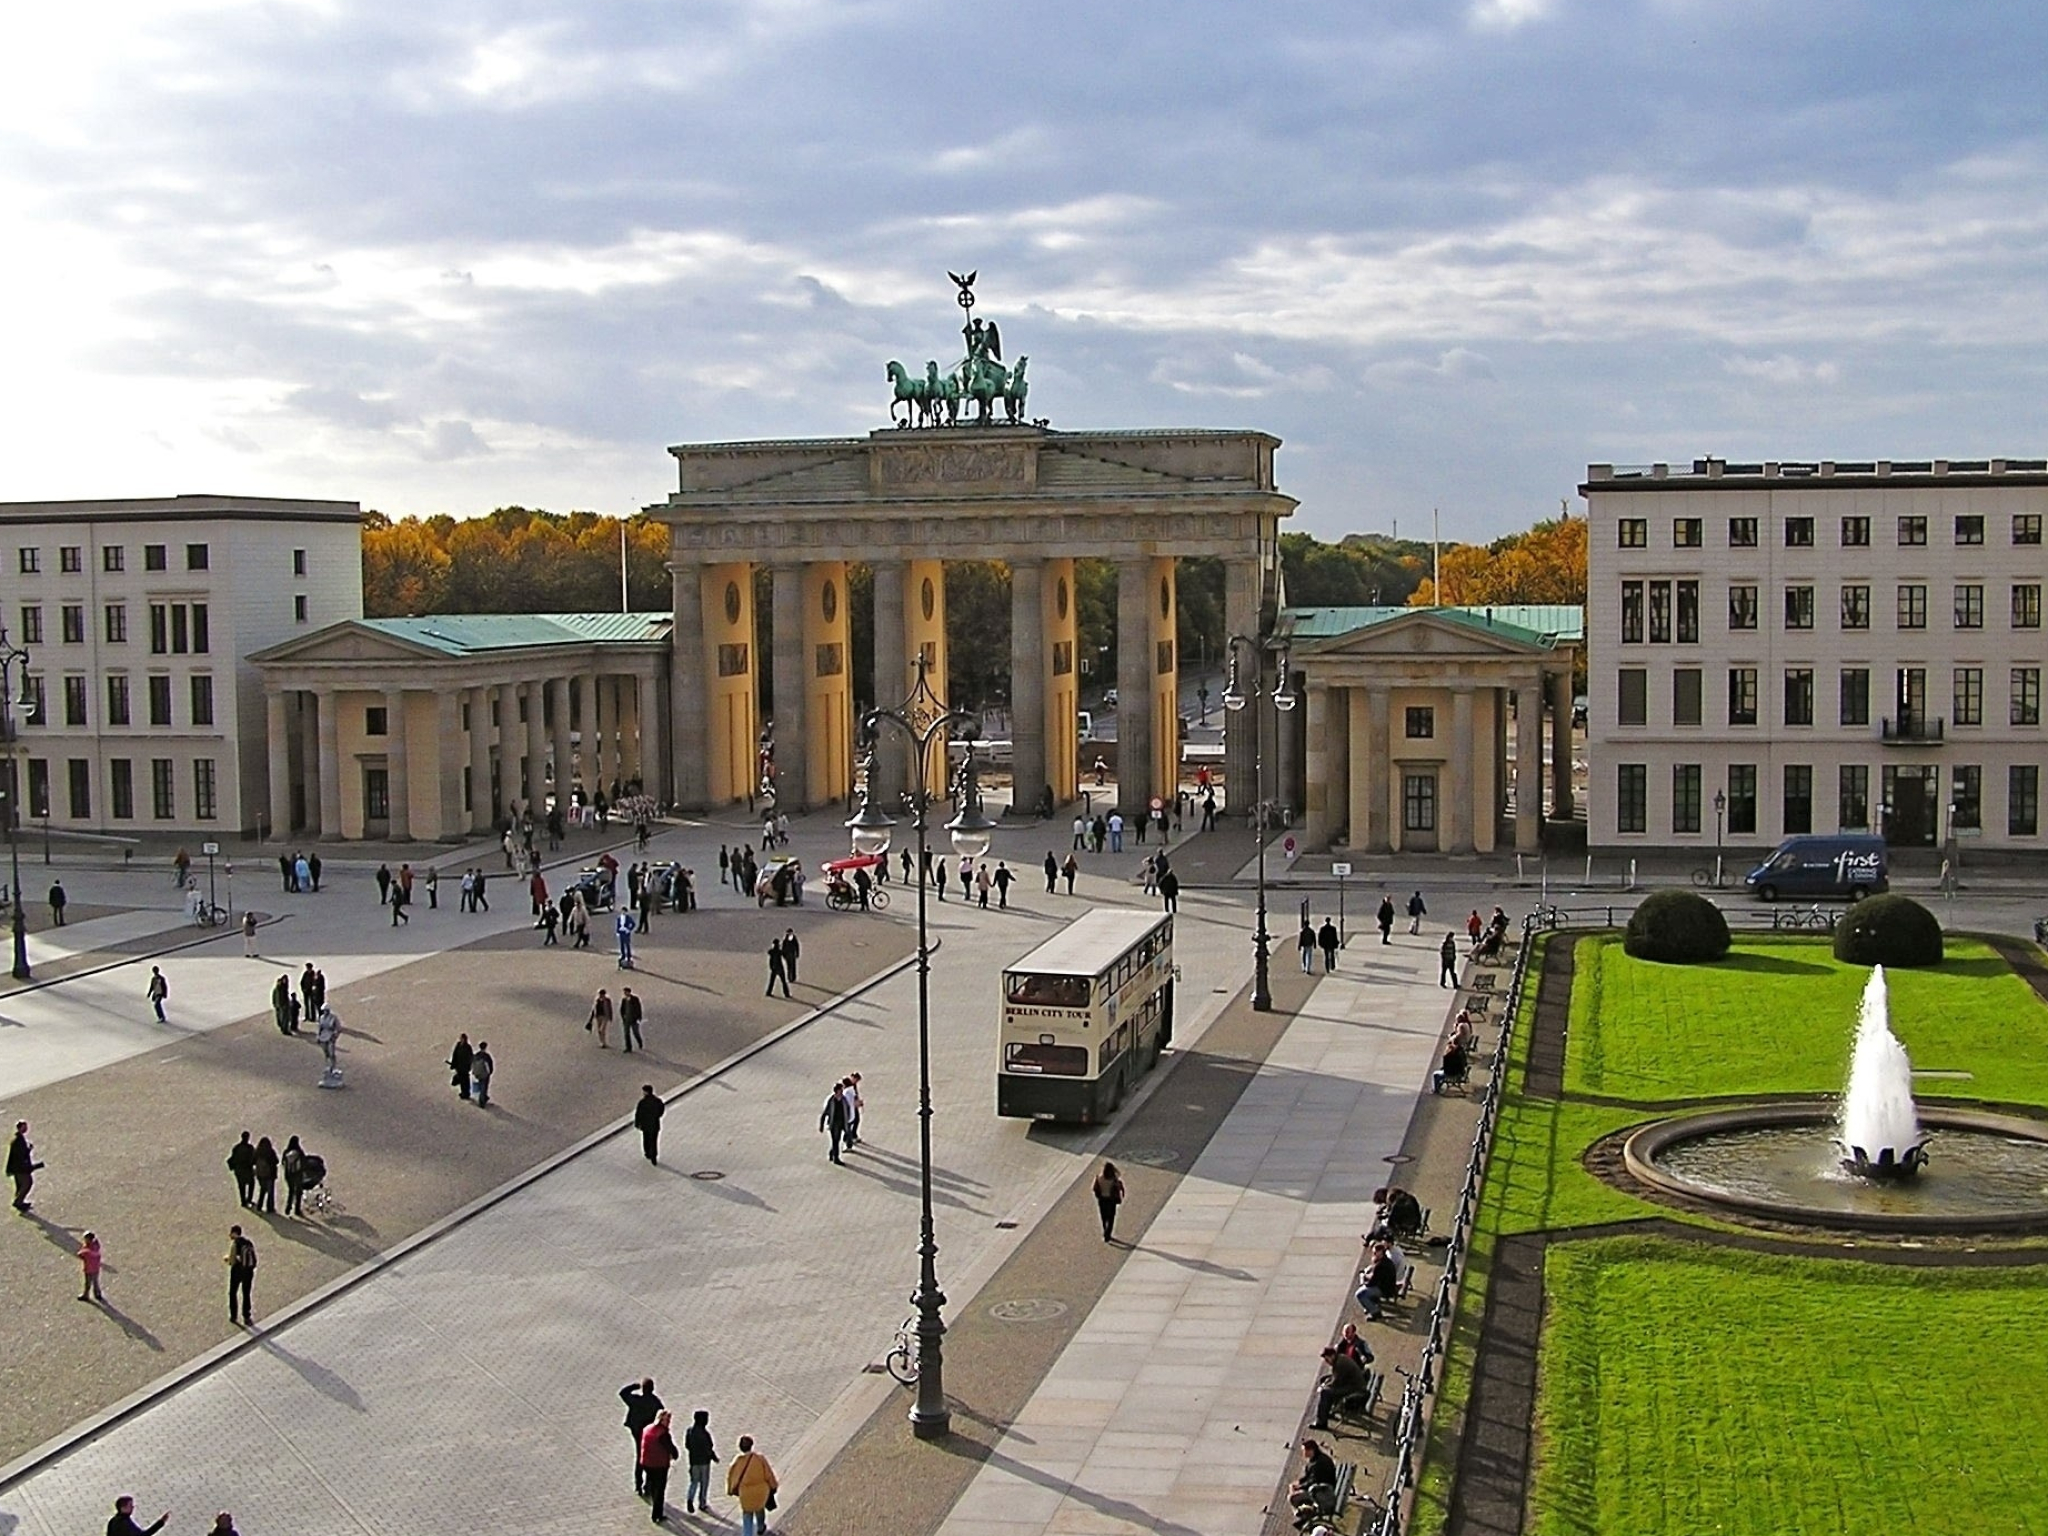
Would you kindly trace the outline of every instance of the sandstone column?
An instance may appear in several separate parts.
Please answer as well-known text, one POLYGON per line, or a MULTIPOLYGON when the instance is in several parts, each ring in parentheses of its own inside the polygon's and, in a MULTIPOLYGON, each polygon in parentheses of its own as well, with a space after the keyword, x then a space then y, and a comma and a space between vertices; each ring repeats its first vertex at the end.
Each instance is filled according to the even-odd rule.
MULTIPOLYGON (((1297 711, 1276 711, 1268 718, 1273 730, 1275 770, 1268 795, 1277 805, 1286 807, 1290 815, 1300 815, 1306 802, 1301 772, 1301 742, 1296 733, 1301 719, 1297 711)), ((1275 692, 1294 688, 1294 679, 1276 672, 1274 682, 1275 692)))
POLYGON ((556 677, 547 680, 544 688, 552 747, 553 781, 556 807, 566 819, 570 806, 575 779, 570 721, 570 702, 567 679, 556 677))
POLYGON ((1366 687, 1365 745, 1363 766, 1354 761, 1354 839, 1362 827, 1365 847, 1372 852, 1389 852, 1392 848, 1391 819, 1396 790, 1390 735, 1391 689, 1385 686, 1366 687), (1359 796, 1363 795, 1363 815, 1359 815, 1359 796))
POLYGON ((802 563, 780 562, 772 567, 773 638, 772 677, 774 704, 772 721, 776 751, 776 780, 780 810, 803 811, 810 806, 808 761, 811 746, 806 729, 805 706, 809 670, 806 666, 804 570, 802 563))
POLYGON ((519 747, 518 684, 506 681, 496 686, 494 693, 498 704, 496 725, 497 763, 496 793, 487 795, 491 802, 490 824, 494 825, 499 815, 509 813, 511 801, 517 796, 520 787, 518 753, 519 747))
POLYGON ((523 789, 530 813, 536 820, 544 819, 546 794, 546 761, 548 746, 545 719, 545 682, 530 679, 525 685, 527 717, 526 722, 526 754, 523 789))
MULTIPOLYGON (((1230 658, 1229 641, 1232 636, 1258 640, 1261 600, 1261 574, 1258 559, 1238 559, 1225 563, 1225 635, 1220 642, 1226 666, 1230 658)), ((1224 712, 1224 770, 1227 807, 1233 812, 1249 812, 1254 802, 1253 741, 1255 720, 1249 709, 1224 712)), ((1257 674, 1241 672, 1241 685, 1247 693, 1257 674)), ((1251 666, 1253 658, 1246 654, 1239 666, 1251 666)))
MULTIPOLYGON (((876 708, 893 709, 903 701, 902 682, 909 659, 905 653, 904 566, 897 561, 873 562, 873 672, 876 708)), ((875 807, 893 816, 909 781, 900 732, 884 724, 875 738, 869 784, 875 807)))
POLYGON ((272 839, 281 841, 290 835, 292 818, 290 786, 290 732, 286 694, 274 689, 266 692, 266 725, 269 775, 268 796, 272 839))
POLYGON ((1549 680, 1552 720, 1551 768, 1552 786, 1552 817, 1568 822, 1574 815, 1574 795, 1572 775, 1572 674, 1568 666, 1564 671, 1552 674, 1549 680))
POLYGON ((318 722, 318 698, 315 692, 301 690, 297 696, 296 727, 304 787, 303 808, 307 832, 317 837, 322 830, 323 777, 320 768, 318 722))
POLYGON ((1474 690, 1470 683, 1453 683, 1452 688, 1452 735, 1448 766, 1448 789, 1440 795, 1440 847, 1451 853, 1469 853, 1474 850, 1473 819, 1474 690))
POLYGON ((1543 779, 1543 719, 1545 688, 1541 673, 1522 679, 1517 687, 1515 786, 1516 795, 1515 846, 1518 853, 1537 852, 1541 846, 1543 779))
POLYGON ((1119 691, 1117 755, 1118 787, 1117 803, 1128 823, 1146 811, 1152 793, 1153 731, 1152 563, 1151 558, 1139 557, 1118 563, 1118 633, 1117 686, 1119 691))
POLYGON ((658 797, 663 757, 661 744, 659 686, 651 665, 636 677, 636 727, 633 772, 645 794, 658 797))
POLYGON ((1012 559, 1010 564, 1012 625, 1010 706, 1013 773, 1013 809, 1017 815, 1032 815, 1049 780, 1047 768, 1047 718, 1046 679, 1048 659, 1044 636, 1043 561, 1036 559, 1012 559))
POLYGON ((490 688, 478 686, 469 690, 469 726, 468 739, 470 762, 470 830, 479 832, 489 830, 493 822, 490 770, 490 726, 491 692, 490 688))
MULTIPOLYGON (((669 753, 671 795, 678 806, 695 811, 708 805, 707 747, 708 740, 705 641, 701 568, 694 565, 676 565, 672 575, 673 610, 669 753)), ((565 691, 558 695, 557 766, 558 785, 568 785, 572 776, 567 747, 568 702, 565 691)))
POLYGON ((394 841, 411 841, 409 779, 410 768, 406 724, 405 690, 393 689, 385 692, 386 721, 387 725, 386 760, 388 815, 388 838, 394 841))
POLYGON ((1334 834, 1334 820, 1330 807, 1338 788, 1331 779, 1332 690, 1324 684, 1313 684, 1307 688, 1305 740, 1307 769, 1304 802, 1304 824, 1303 847, 1317 852, 1328 846, 1334 834))
POLYGON ((589 701, 585 725, 587 756, 593 781, 592 793, 601 788, 609 801, 611 797, 611 785, 616 775, 610 735, 615 725, 608 676, 593 672, 585 680, 586 696, 589 701))
POLYGON ((460 697, 456 691, 444 688, 438 692, 436 704, 436 769, 438 816, 434 837, 441 842, 460 841, 465 825, 461 799, 462 735, 460 727, 460 697))
POLYGON ((320 840, 339 841, 343 837, 342 803, 335 690, 323 687, 316 694, 320 805, 320 840))

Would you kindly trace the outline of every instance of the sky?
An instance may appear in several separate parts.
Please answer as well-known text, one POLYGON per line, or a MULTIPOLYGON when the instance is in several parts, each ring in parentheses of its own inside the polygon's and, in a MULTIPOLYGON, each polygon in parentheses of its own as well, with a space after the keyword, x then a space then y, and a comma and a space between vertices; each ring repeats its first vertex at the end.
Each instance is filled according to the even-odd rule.
POLYGON ((1279 484, 1302 503, 1291 526, 1329 538, 1363 530, 1483 540, 1556 514, 1594 461, 2042 456, 2048 302, 2048 132, 2039 78, 2048 14, 2040 5, 1727 0, 1376 0, 944 6, 889 0, 101 0, 12 9, 0 65, 0 280, 7 318, 0 384, 0 501, 210 492, 351 499, 389 514, 475 514, 506 504, 632 512, 673 489, 669 443, 858 434, 890 425, 886 362, 958 359, 960 315, 948 272, 979 271, 977 313, 1000 325, 1007 357, 1030 356, 1030 412, 1057 428, 1252 427, 1280 437, 1279 484))

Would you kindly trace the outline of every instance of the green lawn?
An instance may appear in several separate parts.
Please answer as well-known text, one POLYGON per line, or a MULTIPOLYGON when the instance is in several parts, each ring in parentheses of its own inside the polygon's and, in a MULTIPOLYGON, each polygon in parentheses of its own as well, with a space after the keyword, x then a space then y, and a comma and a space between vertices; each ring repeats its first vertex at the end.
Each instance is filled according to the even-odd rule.
MULTIPOLYGON (((1835 962, 1825 939, 1743 939, 1725 960, 1709 965, 1667 965, 1631 959, 1616 936, 1578 942, 1565 1083, 1569 1091, 1638 1100, 1781 1092, 1836 1093, 1843 1085, 1866 968, 1835 962)), ((2048 1105, 2048 1008, 1980 941, 1950 940, 1947 961, 1938 970, 1888 972, 1893 1027, 1919 1069, 1969 1072, 1969 1078, 1920 1078, 1917 1094, 2048 1105)))
POLYGON ((1844 1261, 1780 1258, 1641 1238, 1562 1244, 1549 1251, 1536 1467, 1528 1527, 1536 1536, 1833 1533, 1965 1532, 1985 1536, 2048 1530, 2048 1416, 2039 1411, 2039 1341, 2048 1330, 2048 1270, 1917 1270, 1844 1261))

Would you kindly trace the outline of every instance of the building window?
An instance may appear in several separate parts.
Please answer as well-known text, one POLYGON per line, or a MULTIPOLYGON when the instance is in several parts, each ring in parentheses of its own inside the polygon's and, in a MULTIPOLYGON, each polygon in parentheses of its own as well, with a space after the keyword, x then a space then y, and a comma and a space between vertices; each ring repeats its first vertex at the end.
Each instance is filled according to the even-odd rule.
POLYGON ((294 621, 301 624, 307 623, 309 619, 309 601, 306 594, 295 594, 293 599, 294 621))
POLYGON ((370 706, 365 709, 365 736, 387 736, 389 727, 387 706, 370 706))
POLYGON ((1784 596, 1784 625, 1787 630, 1811 630, 1814 626, 1815 605, 1814 600, 1814 588, 1809 585, 1787 586, 1784 596))
POLYGON ((1406 832, 1434 832, 1437 826, 1436 777, 1431 773, 1403 775, 1403 827, 1406 832))
POLYGON ((168 727, 172 724, 171 715, 171 678, 167 675, 151 675, 147 681, 149 724, 154 727, 168 727))
POLYGON ((125 547, 117 545, 110 545, 103 548, 103 570, 108 573, 119 573, 125 570, 125 547))
POLYGON ((2042 515, 2037 514, 2014 514, 2012 520, 2012 544, 2017 545, 2039 546, 2042 542, 2042 515))
POLYGON ((2014 836, 2035 836, 2038 830, 2039 769, 2037 765, 2015 765, 2008 768, 2008 834, 2014 836))
POLYGON ((190 677, 191 721, 194 727, 212 726, 214 722, 214 701, 213 678, 209 675, 200 674, 190 677))
POLYGON ((1617 833, 1645 833, 1647 829, 1647 765, 1623 763, 1617 767, 1617 833))
POLYGON ((1867 726, 1870 720, 1869 705, 1869 670, 1865 668, 1842 669, 1839 676, 1839 723, 1844 726, 1867 726))
POLYGON ((1700 726, 1703 722, 1703 672, 1696 668, 1679 668, 1673 672, 1673 723, 1677 726, 1700 726))
POLYGON ((1644 583, 1638 579, 1621 583, 1620 638, 1622 643, 1642 643, 1645 634, 1644 613, 1644 583))
POLYGON ((169 608, 167 604, 153 603, 149 605, 150 637, 150 652, 154 655, 169 654, 169 608))
POLYGON ((1871 609, 1869 585, 1844 585, 1841 589, 1841 614, 1840 621, 1842 630, 1867 630, 1870 626, 1871 609))
POLYGON ((1668 581, 1651 581, 1649 585, 1649 639, 1651 643, 1666 644, 1671 643, 1672 631, 1671 623, 1672 611, 1672 583, 1668 581))
POLYGON ((67 782, 69 814, 72 819, 82 821, 91 819, 92 813, 92 765, 89 759, 72 758, 67 760, 67 782))
POLYGON ((1957 726, 1982 726, 1983 671, 1978 667, 1960 667, 1954 669, 1952 675, 1952 723, 1957 726))
POLYGON ((187 543, 186 548, 186 567, 188 571, 204 571, 209 569, 209 546, 204 543, 187 543))
POLYGON ((151 759, 152 814, 154 819, 164 821, 175 819, 175 781, 173 761, 168 759, 151 759))
POLYGON ((69 675, 63 678, 65 714, 65 723, 68 728, 84 728, 87 724, 87 699, 88 679, 81 675, 69 675))
POLYGON ((1676 583, 1676 639, 1679 644, 1698 644, 1700 637, 1699 583, 1695 580, 1681 580, 1676 583))
POLYGON ((1954 624, 1957 629, 1982 629, 1984 620, 1984 587, 1980 584, 1959 584, 1954 587, 1954 624))
POLYGON ((1703 546, 1703 519, 1696 517, 1674 519, 1673 539, 1674 547, 1681 548, 1699 548, 1703 546))
POLYGON ((1702 769, 1698 764, 1680 764, 1673 767, 1672 831, 1676 834, 1697 834, 1701 829, 1701 805, 1702 769))
POLYGON ((1921 727, 1926 719, 1926 669, 1917 667, 1898 668, 1895 674, 1895 699, 1901 726, 1921 727))
POLYGON ((129 678, 122 673, 107 677, 107 725, 112 726, 127 726, 131 723, 129 678))
POLYGON ((1638 668, 1623 668, 1618 673, 1617 724, 1621 726, 1642 726, 1647 724, 1647 670, 1638 668))
POLYGON ((84 605, 66 604, 60 607, 60 631, 63 644, 84 644, 85 638, 84 605))
POLYGON ((1867 765, 1841 765, 1838 770, 1838 827, 1842 830, 1863 830, 1869 827, 1869 770, 1867 765))
POLYGON ((203 603, 193 603, 191 609, 192 653, 197 654, 210 654, 210 644, 209 607, 203 603))
POLYGON ((1952 806, 1949 825, 1952 830, 1981 830, 1982 767, 1977 765, 1957 765, 1953 771, 1952 806))
POLYGON ((152 654, 207 654, 210 649, 209 607, 202 603, 151 603, 150 608, 150 646, 152 654))
POLYGON ((44 681, 42 675, 24 676, 24 714, 29 725, 44 726, 48 721, 44 681))
POLYGON ((109 644, 124 644, 127 639, 125 604, 113 603, 105 605, 103 614, 105 637, 109 644))
POLYGON ((20 609, 22 643, 26 645, 37 645, 43 642, 42 608, 38 605, 25 605, 20 609))
POLYGON ((1647 548, 1647 518, 1621 518, 1617 525, 1618 548, 1647 548))
POLYGON ((1809 668, 1787 668, 1784 673, 1784 723, 1788 726, 1809 726, 1813 724, 1813 671, 1809 668))
POLYGON ((2017 726, 2038 726, 2040 722, 2040 699, 2041 669, 2037 667, 2022 667, 2011 669, 2010 692, 2010 724, 2017 726))
POLYGON ((1919 630, 1926 628, 1927 600, 1927 587, 1923 584, 1900 584, 1897 589, 1897 627, 1902 630, 1919 630))
POLYGON ((1959 546, 1981 546, 1985 541, 1985 518, 1981 515, 1957 515, 1954 519, 1954 543, 1959 546))
POLYGON ((1727 770, 1727 832, 1732 835, 1755 835, 1757 823, 1757 769, 1755 764, 1730 764, 1727 770))
POLYGON ((1732 585, 1729 590, 1729 609, 1728 626, 1731 631, 1752 631, 1758 628, 1760 606, 1757 586, 1751 585, 1732 585))
POLYGON ((69 574, 83 573, 82 546, 60 546, 60 573, 69 574))
POLYGON ((32 817, 47 819, 50 815, 50 785, 48 760, 33 757, 28 764, 28 814, 32 817))
POLYGON ((195 818, 201 820, 214 820, 217 814, 217 801, 215 767, 215 760, 210 758, 194 759, 195 807, 195 818))
POLYGON ((1840 543, 1842 547, 1867 547, 1870 542, 1870 520, 1868 516, 1854 515, 1842 517, 1840 528, 1840 543))
POLYGON ((1730 518, 1728 526, 1728 545, 1732 548, 1755 548, 1758 544, 1758 519, 1752 516, 1730 518))
POLYGON ((2042 586, 2038 583, 2013 584, 2011 591, 2011 624, 2013 628, 2036 629, 2041 627, 2041 606, 2042 586))
POLYGON ((1928 541, 1928 520, 1924 515, 1902 516, 1897 519, 1897 542, 1900 547, 1914 547, 1925 546, 1928 541))
POLYGON ((144 545, 144 567, 146 572, 162 572, 167 570, 167 546, 160 544, 144 545))
POLYGON ((21 547, 18 551, 18 564, 20 573, 26 575, 38 574, 40 567, 40 558, 39 549, 35 547, 21 547))
POLYGON ((305 577, 308 573, 307 551, 303 548, 293 549, 292 558, 293 576, 298 577, 305 577))
POLYGON ((1730 668, 1729 677, 1728 718, 1731 725, 1756 725, 1758 718, 1758 672, 1754 667, 1730 668))
POLYGON ((120 821, 134 818, 134 786, 131 760, 123 758, 109 760, 110 807, 112 817, 120 821))
POLYGON ((1809 516, 1802 517, 1788 517, 1784 522, 1785 546, 1789 548, 1808 548, 1814 546, 1814 519, 1809 516))
POLYGON ((1784 769, 1783 826, 1782 835, 1796 835, 1810 833, 1812 822, 1812 769, 1810 765, 1786 765, 1784 769))
POLYGON ((1434 735, 1434 708, 1427 706, 1412 706, 1405 709, 1405 735, 1407 739, 1431 739, 1434 735))

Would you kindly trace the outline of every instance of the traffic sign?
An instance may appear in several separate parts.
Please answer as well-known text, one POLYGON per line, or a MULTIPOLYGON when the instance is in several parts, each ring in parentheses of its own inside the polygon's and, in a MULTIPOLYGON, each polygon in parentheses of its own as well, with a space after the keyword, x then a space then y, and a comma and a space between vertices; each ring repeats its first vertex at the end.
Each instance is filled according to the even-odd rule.
POLYGON ((216 842, 209 841, 202 844, 201 852, 204 856, 211 857, 218 855, 220 851, 220 845, 216 842))
POLYGON ((1348 862, 1335 862, 1332 866, 1332 874, 1339 879, 1350 877, 1353 872, 1353 866, 1348 862))

